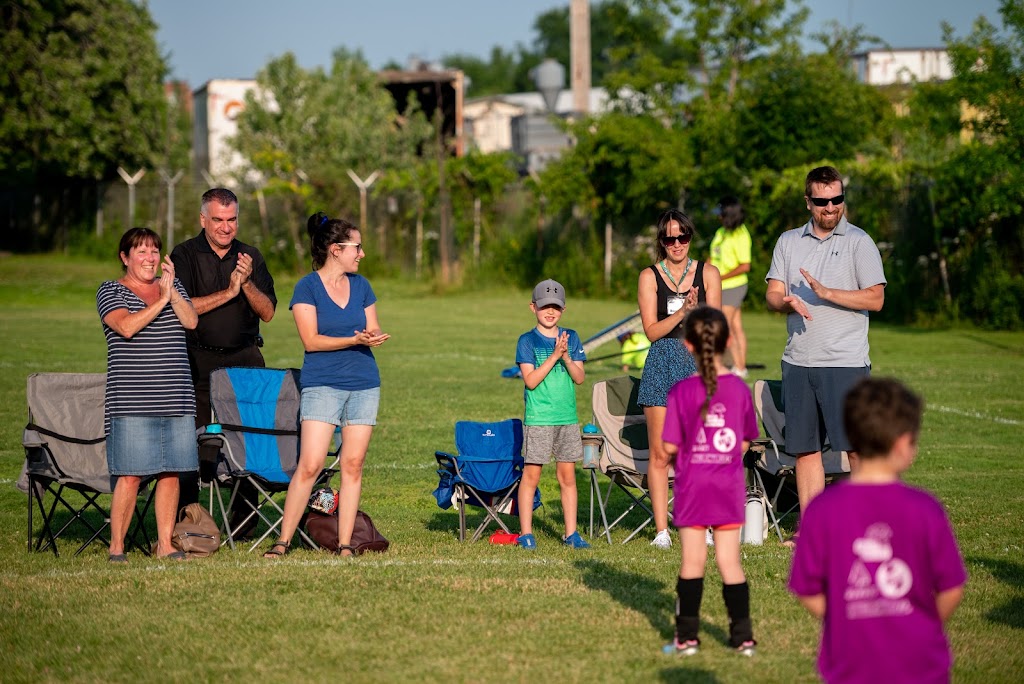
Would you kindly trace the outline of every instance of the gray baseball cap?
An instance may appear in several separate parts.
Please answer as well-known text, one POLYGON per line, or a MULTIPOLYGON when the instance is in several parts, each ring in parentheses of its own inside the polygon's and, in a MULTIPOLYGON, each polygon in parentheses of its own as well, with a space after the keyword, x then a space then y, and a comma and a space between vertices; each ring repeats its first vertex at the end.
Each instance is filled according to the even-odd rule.
POLYGON ((565 295, 565 291, 562 285, 553 279, 547 279, 538 284, 533 290, 532 299, 533 303, 539 308, 553 304, 564 309, 566 304, 565 295))

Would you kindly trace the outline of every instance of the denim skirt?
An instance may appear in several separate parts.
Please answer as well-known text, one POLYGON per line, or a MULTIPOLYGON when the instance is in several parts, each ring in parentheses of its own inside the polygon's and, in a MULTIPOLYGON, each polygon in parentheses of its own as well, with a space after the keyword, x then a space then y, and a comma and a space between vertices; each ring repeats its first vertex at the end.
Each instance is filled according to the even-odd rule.
POLYGON ((107 462, 112 475, 145 476, 170 472, 189 472, 198 470, 198 456, 195 417, 190 415, 169 417, 149 416, 118 416, 110 418, 110 431, 106 442, 107 462))

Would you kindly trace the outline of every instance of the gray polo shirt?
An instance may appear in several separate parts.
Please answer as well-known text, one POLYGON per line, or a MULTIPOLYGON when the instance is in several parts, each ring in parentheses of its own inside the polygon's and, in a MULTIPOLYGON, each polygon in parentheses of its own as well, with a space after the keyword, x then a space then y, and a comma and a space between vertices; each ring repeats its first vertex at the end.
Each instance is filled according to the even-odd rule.
POLYGON ((847 309, 818 298, 800 273, 801 267, 826 287, 845 290, 856 290, 886 283, 879 251, 871 237, 861 229, 849 223, 844 216, 831 234, 823 240, 814 235, 811 222, 782 234, 777 241, 766 280, 777 280, 785 284, 786 295, 796 295, 805 302, 813 320, 807 320, 795 312, 787 315, 787 343, 782 359, 793 365, 804 367, 862 367, 870 365, 868 335, 869 318, 868 311, 847 309))

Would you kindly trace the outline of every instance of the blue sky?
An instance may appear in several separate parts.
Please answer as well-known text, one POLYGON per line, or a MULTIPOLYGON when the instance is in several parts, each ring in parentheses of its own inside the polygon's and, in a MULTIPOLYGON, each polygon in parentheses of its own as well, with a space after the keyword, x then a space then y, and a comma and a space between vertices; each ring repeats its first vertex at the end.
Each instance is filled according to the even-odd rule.
MULTIPOLYGON (((291 50, 305 68, 328 64, 335 47, 360 50, 375 69, 392 60, 404 65, 412 57, 433 61, 453 52, 486 58, 495 44, 510 49, 519 44, 529 45, 533 39, 532 24, 538 15, 551 8, 569 5, 566 0, 317 0, 150 0, 149 8, 159 27, 157 38, 164 52, 169 53, 173 77, 187 81, 194 89, 212 78, 251 78, 269 60, 291 50)), ((968 33, 975 18, 982 14, 999 26, 999 0, 804 0, 812 12, 805 28, 805 36, 820 30, 827 20, 863 25, 866 32, 883 38, 894 48, 942 47, 941 21, 949 21, 960 36, 968 33)))

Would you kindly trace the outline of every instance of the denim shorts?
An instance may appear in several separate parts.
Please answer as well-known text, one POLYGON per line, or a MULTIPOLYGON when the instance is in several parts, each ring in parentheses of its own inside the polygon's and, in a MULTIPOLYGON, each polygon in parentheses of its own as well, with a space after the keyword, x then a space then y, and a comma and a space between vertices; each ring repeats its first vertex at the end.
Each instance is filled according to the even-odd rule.
POLYGON ((782 379, 784 410, 786 420, 785 433, 786 451, 791 454, 810 453, 829 447, 835 451, 851 451, 843 423, 843 405, 846 393, 860 378, 870 375, 870 367, 806 367, 796 366, 782 361, 782 379))
POLYGON ((301 389, 301 419, 329 423, 343 428, 348 425, 375 425, 380 401, 380 387, 354 391, 337 389, 327 386, 315 386, 301 389))
POLYGON ((526 464, 541 465, 549 463, 553 455, 555 462, 580 462, 583 458, 583 451, 579 423, 569 425, 547 426, 524 426, 524 460, 526 464))
POLYGON ((172 472, 193 472, 198 470, 198 459, 195 416, 189 415, 170 417, 148 416, 115 416, 110 418, 110 432, 106 441, 106 448, 108 467, 112 475, 144 476, 172 472))

